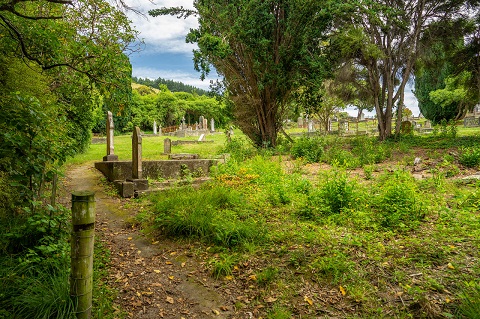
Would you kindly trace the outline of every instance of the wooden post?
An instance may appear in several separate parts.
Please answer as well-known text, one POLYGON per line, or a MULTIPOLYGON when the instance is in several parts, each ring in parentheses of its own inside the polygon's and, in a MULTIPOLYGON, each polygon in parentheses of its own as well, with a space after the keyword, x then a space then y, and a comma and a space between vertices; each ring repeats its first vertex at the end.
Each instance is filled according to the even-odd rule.
POLYGON ((72 219, 73 231, 71 243, 71 266, 70 293, 71 297, 75 299, 76 305, 75 315, 77 319, 87 319, 91 318, 92 306, 93 272, 94 235, 95 217, 95 205, 94 192, 88 191, 72 192, 72 219))

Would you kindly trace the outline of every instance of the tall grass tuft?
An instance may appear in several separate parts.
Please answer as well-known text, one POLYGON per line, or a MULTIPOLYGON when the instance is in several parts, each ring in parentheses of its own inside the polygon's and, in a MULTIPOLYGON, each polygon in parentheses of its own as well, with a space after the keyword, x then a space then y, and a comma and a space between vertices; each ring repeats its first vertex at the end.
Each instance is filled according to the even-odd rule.
POLYGON ((226 247, 231 247, 255 240, 261 236, 262 232, 259 222, 250 215, 242 195, 237 191, 216 186, 211 187, 204 187, 198 190, 187 188, 168 190, 159 194, 152 200, 156 202, 154 209, 154 226, 167 236, 178 236, 199 238, 205 241, 226 247))

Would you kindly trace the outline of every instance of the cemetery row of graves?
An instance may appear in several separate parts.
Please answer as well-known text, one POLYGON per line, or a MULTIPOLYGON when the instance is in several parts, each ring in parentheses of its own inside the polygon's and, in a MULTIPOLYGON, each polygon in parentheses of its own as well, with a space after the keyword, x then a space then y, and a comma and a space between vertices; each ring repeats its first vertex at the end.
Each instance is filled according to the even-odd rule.
MULTIPOLYGON (((154 241, 169 237, 185 243, 200 260, 208 260, 203 265, 219 283, 219 289, 225 291, 241 291, 238 301, 232 307, 238 313, 250 312, 271 318, 334 316, 349 318, 367 317, 382 318, 441 318, 445 317, 474 318, 479 313, 480 287, 478 280, 479 215, 480 195, 477 171, 480 160, 477 134, 474 128, 467 127, 428 135, 410 135, 397 141, 378 143, 374 137, 301 136, 288 151, 278 152, 254 150, 239 132, 225 134, 207 135, 203 139, 212 143, 201 143, 194 137, 145 136, 144 141, 152 140, 157 153, 148 157, 181 155, 178 159, 185 159, 186 150, 203 150, 200 157, 218 158, 221 153, 229 152, 229 160, 208 168, 209 181, 194 189, 191 185, 195 176, 193 169, 175 176, 182 190, 168 189, 143 196, 131 205, 134 209, 142 207, 134 219, 154 241)), ((130 138, 115 137, 123 144, 130 138)), ((156 177, 148 179, 153 182, 164 177, 156 177)))
MULTIPOLYGON (((230 296, 229 312, 234 319, 250 313, 263 318, 319 317, 370 318, 474 318, 480 312, 479 219, 480 194, 477 171, 480 164, 478 128, 458 126, 454 129, 437 129, 428 134, 406 134, 397 139, 379 143, 375 136, 349 136, 309 134, 308 128, 293 127, 286 131, 294 136, 294 143, 280 143, 277 149, 255 149, 239 131, 232 128, 223 133, 211 127, 196 134, 145 134, 137 128, 129 135, 114 135, 112 118, 107 117, 107 137, 90 145, 86 154, 80 154, 69 162, 67 171, 77 166, 124 165, 122 169, 110 169, 123 174, 121 178, 107 176, 105 184, 110 199, 129 211, 125 223, 141 228, 150 241, 174 240, 182 249, 175 258, 187 258, 216 281, 215 288, 221 294, 230 296), (124 186, 140 197, 121 199, 124 186), (165 165, 170 162, 172 174, 167 176, 165 165), (200 170, 196 165, 202 161, 209 164, 200 170), (197 177, 202 177, 202 185, 196 184, 197 177), (142 193, 146 185, 151 191, 142 193), (161 183, 169 187, 156 188, 161 183)), ((1 259, 1 277, 0 300, 5 316, 14 313, 32 314, 40 307, 53 313, 72 314, 68 302, 57 303, 62 293, 68 301, 68 273, 63 272, 68 261, 69 211, 52 207, 50 218, 32 215, 31 227, 24 230, 46 238, 41 245, 30 250, 30 255, 19 260, 1 259), (34 269, 51 269, 41 275, 34 269), (45 294, 46 285, 52 288, 45 294)), ((93 317, 98 318, 128 317, 139 310, 132 291, 134 302, 118 304, 118 298, 127 292, 111 279, 108 250, 96 245, 93 317)), ((197 131, 186 126, 185 131, 197 131)))

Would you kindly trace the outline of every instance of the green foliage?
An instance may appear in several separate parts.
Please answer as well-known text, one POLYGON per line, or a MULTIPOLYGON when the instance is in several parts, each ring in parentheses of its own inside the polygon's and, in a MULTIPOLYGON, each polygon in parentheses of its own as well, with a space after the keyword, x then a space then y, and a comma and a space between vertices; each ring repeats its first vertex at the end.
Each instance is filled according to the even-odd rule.
POLYGON ((470 147, 462 147, 460 148, 459 163, 465 166, 466 167, 473 168, 477 167, 480 163, 480 147, 474 146, 470 147))
POLYGON ((237 262, 237 256, 230 253, 221 253, 218 257, 213 259, 209 262, 211 269, 212 274, 217 280, 219 277, 232 275, 233 269, 235 265, 237 262))
POLYGON ((185 92, 193 94, 202 95, 207 95, 208 93, 207 91, 200 89, 190 85, 184 84, 184 83, 171 80, 164 79, 160 77, 155 80, 151 80, 147 78, 140 78, 132 77, 132 82, 140 84, 145 85, 152 88, 157 89, 162 85, 166 85, 167 89, 172 92, 185 92))
POLYGON ((256 281, 258 285, 263 286, 267 286, 272 283, 275 279, 278 273, 278 268, 274 267, 267 267, 261 271, 256 274, 256 281))
POLYGON ((472 281, 470 282, 466 282, 460 297, 461 299, 461 303, 459 307, 459 313, 467 318, 476 319, 480 318, 480 283, 472 281))
MULTIPOLYGON (((199 19, 199 28, 191 30, 187 37, 187 42, 196 43, 199 47, 194 52, 195 68, 202 72, 202 79, 210 72, 213 66, 218 73, 223 76, 228 98, 234 102, 235 123, 252 141, 259 148, 276 146, 277 136, 291 94, 301 83, 319 81, 324 77, 329 65, 325 55, 321 54, 322 46, 318 43, 326 37, 332 18, 329 3, 307 0, 297 0, 286 2, 275 0, 255 0, 243 1, 240 5, 210 0, 208 1, 196 1, 194 5, 199 19)), ((164 8, 150 11, 149 14, 155 16, 169 14, 181 17, 193 14, 191 10, 182 8, 164 8)))
POLYGON ((349 260, 348 256, 347 256, 341 252, 337 251, 330 255, 318 257, 308 266, 314 274, 318 279, 322 280, 336 284, 346 280, 350 277, 353 271, 355 266, 354 262, 349 260))
POLYGON ((179 236, 199 238, 205 241, 226 247, 233 247, 262 237, 262 232, 258 221, 252 218, 244 205, 241 194, 230 189, 214 186, 210 188, 206 187, 195 191, 186 187, 182 193, 175 189, 166 191, 162 194, 151 199, 156 202, 153 213, 154 222, 153 226, 166 236, 179 236))
POLYGON ((357 198, 356 187, 357 189, 356 182, 349 179, 347 171, 341 168, 335 167, 332 171, 325 174, 324 180, 321 181, 319 188, 310 193, 304 206, 300 208, 298 215, 307 219, 317 219, 322 216, 327 216, 335 214, 339 214, 354 206, 357 198))
POLYGON ((359 165, 363 166, 365 165, 381 163, 383 161, 387 159, 391 156, 391 149, 387 144, 383 142, 379 142, 373 138, 367 137, 355 137, 350 143, 352 146, 352 154, 358 158, 359 165))
POLYGON ((301 158, 305 159, 309 163, 314 163, 320 161, 324 152, 325 142, 321 137, 315 137, 311 138, 306 136, 303 136, 295 141, 295 143, 290 150, 292 155, 294 159, 301 158))
POLYGON ((392 173, 384 173, 380 178, 380 182, 376 185, 377 192, 373 200, 374 209, 381 226, 390 229, 407 230, 416 227, 425 216, 425 212, 417 186, 411 174, 405 171, 397 170, 392 173))
POLYGON ((228 141, 227 139, 225 146, 221 151, 221 153, 225 153, 230 154, 231 158, 235 160, 240 162, 252 157, 257 153, 255 149, 250 142, 240 137, 235 137, 228 141))

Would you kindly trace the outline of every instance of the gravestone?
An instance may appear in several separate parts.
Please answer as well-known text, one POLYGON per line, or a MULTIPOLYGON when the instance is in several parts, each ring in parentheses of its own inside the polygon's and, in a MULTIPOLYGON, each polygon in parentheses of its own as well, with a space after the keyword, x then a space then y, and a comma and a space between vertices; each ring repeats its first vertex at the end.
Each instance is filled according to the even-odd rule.
POLYGON ((473 117, 465 117, 464 120, 464 127, 475 127, 479 126, 479 119, 476 118, 472 116, 473 117))
POLYGON ((134 190, 148 190, 148 180, 143 178, 142 159, 142 137, 141 132, 139 127, 135 127, 132 138, 132 179, 127 181, 134 183, 134 190))
POLYGON ((313 120, 309 120, 308 123, 308 132, 313 132, 315 131, 314 127, 314 123, 313 120))
POLYGON ((103 157, 103 161, 118 161, 118 156, 114 155, 114 125, 112 112, 108 111, 107 114, 106 128, 107 140, 107 155, 103 157))
POLYGON ((303 119, 302 117, 298 117, 297 122, 298 129, 299 128, 303 128, 304 122, 303 124, 303 119))
POLYGON ((179 129, 184 130, 186 129, 186 126, 185 117, 182 117, 181 124, 181 128, 179 129))
POLYGON ((203 126, 204 122, 204 118, 205 117, 201 116, 199 118, 199 129, 205 129, 203 126))
POLYGON ((413 130, 412 125, 413 124, 409 121, 402 121, 401 123, 400 132, 403 134, 411 134, 413 130))
POLYGON ((164 154, 170 154, 171 152, 171 140, 168 138, 167 137, 164 141, 164 154))
POLYGON ((211 126, 211 132, 215 132, 215 123, 213 117, 210 122, 211 126))
POLYGON ((208 130, 208 120, 205 118, 204 117, 203 124, 203 128, 204 130, 208 130))
POLYGON ((431 122, 427 120, 425 123, 425 126, 423 127, 428 128, 432 128, 431 122))
POLYGON ((158 135, 162 135, 162 128, 160 124, 158 127, 158 135))
POLYGON ((201 134, 198 140, 199 142, 204 141, 205 137, 205 134, 201 134))
POLYGON ((155 134, 156 136, 157 132, 157 126, 156 121, 154 121, 153 126, 153 134, 155 134))

